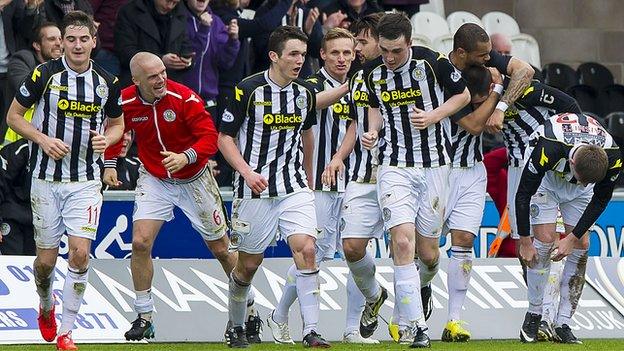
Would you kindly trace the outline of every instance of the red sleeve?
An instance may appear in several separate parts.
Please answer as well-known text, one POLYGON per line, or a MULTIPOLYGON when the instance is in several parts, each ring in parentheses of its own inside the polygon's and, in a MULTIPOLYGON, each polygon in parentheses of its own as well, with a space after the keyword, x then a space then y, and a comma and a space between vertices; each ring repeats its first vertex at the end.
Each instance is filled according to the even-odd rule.
POLYGON ((184 103, 184 113, 185 121, 196 141, 190 148, 184 151, 189 160, 189 163, 201 162, 206 160, 215 155, 218 149, 217 141, 218 135, 211 116, 204 108, 204 104, 201 98, 192 91, 184 103))

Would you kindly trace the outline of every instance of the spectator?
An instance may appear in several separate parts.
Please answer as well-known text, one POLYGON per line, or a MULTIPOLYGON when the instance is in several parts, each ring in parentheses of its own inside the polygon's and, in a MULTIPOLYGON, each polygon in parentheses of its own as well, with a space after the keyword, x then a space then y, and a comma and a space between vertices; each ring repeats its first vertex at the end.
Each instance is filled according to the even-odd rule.
POLYGON ((398 11, 406 13, 407 16, 411 18, 414 14, 418 12, 421 4, 429 3, 429 0, 382 0, 383 6, 385 10, 389 11, 394 9, 398 11))
POLYGON ((183 83, 198 93, 204 100, 206 108, 210 113, 214 121, 217 117, 217 105, 219 70, 230 69, 235 62, 240 46, 238 38, 239 30, 236 19, 231 19, 227 27, 218 16, 213 13, 209 6, 209 0, 200 1, 196 0, 187 0, 186 3, 188 8, 187 33, 196 54, 196 64, 184 75, 183 83))
POLYGON ((101 66, 110 73, 119 76, 120 72, 120 65, 119 60, 114 53, 114 30, 118 12, 122 6, 128 2, 128 0, 90 0, 93 11, 94 19, 99 25, 97 35, 99 49, 94 59, 101 66))
MULTIPOLYGON (((239 27, 239 36, 240 48, 233 66, 228 70, 223 71, 219 78, 217 109, 217 116, 213 116, 218 128, 223 111, 233 96, 235 86, 244 78, 252 74, 250 62, 251 51, 250 46, 250 38, 261 33, 269 34, 282 23, 282 19, 288 10, 297 0, 281 0, 273 7, 265 13, 256 14, 253 19, 241 18, 242 10, 249 5, 249 0, 213 0, 211 7, 224 23, 229 23, 232 19, 236 19, 239 27)), ((216 156, 219 174, 214 176, 220 186, 231 186, 233 170, 219 152, 216 156)))
POLYGON ((193 49, 186 33, 187 14, 184 5, 180 5, 180 0, 132 0, 119 9, 114 35, 116 53, 120 61, 121 70, 120 79, 122 86, 127 86, 131 84, 131 77, 129 69, 130 60, 137 52, 146 51, 155 54, 161 58, 165 65, 169 78, 176 81, 181 81, 182 76, 192 65, 192 56, 193 49))
POLYGON ((27 140, 22 140, 9 144, 0 150, 0 252, 4 255, 35 255, 35 246, 32 219, 32 214, 30 206, 30 195, 31 177, 28 171, 29 150, 27 140))
MULTIPOLYGON (((62 55, 61 38, 61 34, 60 30, 54 22, 43 22, 35 31, 35 37, 30 48, 17 51, 9 60, 8 66, 5 105, 9 106, 17 90, 24 79, 36 66, 49 60, 58 58, 62 55)), ((9 128, 4 136, 4 143, 10 143, 22 138, 9 128)), ((25 116, 29 122, 32 115, 32 110, 29 110, 25 116)))
POLYGON ((132 131, 126 131, 121 140, 122 146, 121 151, 116 160, 116 164, 117 178, 119 182, 116 187, 110 187, 105 184, 105 190, 135 190, 139 174, 139 170, 141 163, 137 156, 133 156, 127 155, 132 144, 132 140, 133 136, 132 131))
MULTIPOLYGON (((495 33, 490 36, 492 45, 492 49, 498 52, 503 55, 511 55, 512 45, 511 41, 510 41, 509 37, 504 34, 499 33, 495 33)), ((533 76, 533 79, 538 81, 543 82, 543 78, 540 69, 532 65, 535 72, 533 76)))
POLYGON ((378 4, 376 0, 337 0, 330 5, 322 9, 324 15, 323 26, 326 30, 338 26, 344 28, 348 28, 352 22, 367 15, 384 11, 378 4))
POLYGON ((0 134, 0 138, 4 136, 8 127, 6 121, 6 111, 10 105, 4 101, 11 101, 12 97, 6 92, 7 80, 8 62, 11 55, 17 51, 28 47, 29 34, 35 22, 36 13, 35 11, 40 4, 42 0, 0 0, 1 23, 3 32, 0 36, 0 134))
MULTIPOLYGON (((323 28, 319 20, 320 12, 318 8, 311 8, 304 7, 308 0, 301 0, 299 1, 293 1, 285 16, 282 19, 282 25, 289 25, 297 27, 303 30, 308 37, 307 55, 299 76, 306 77, 312 74, 313 70, 311 57, 320 58, 320 51, 323 34, 323 28)), ((270 33, 260 33, 253 38, 253 42, 255 57, 255 64, 254 71, 262 71, 268 69, 270 63, 267 46, 270 33)), ((256 11, 256 16, 260 16, 275 7, 279 2, 276 0, 269 0, 256 11)))
POLYGON ((30 0, 33 2, 38 4, 37 11, 38 17, 34 26, 39 26, 41 22, 50 21, 60 25, 65 15, 70 12, 79 10, 84 12, 89 15, 93 15, 93 9, 89 1, 90 0, 44 0, 43 2, 40 0, 30 0))
POLYGON ((511 55, 511 49, 512 47, 511 42, 507 36, 503 34, 499 33, 493 33, 490 37, 493 50, 498 52, 503 55, 511 55))

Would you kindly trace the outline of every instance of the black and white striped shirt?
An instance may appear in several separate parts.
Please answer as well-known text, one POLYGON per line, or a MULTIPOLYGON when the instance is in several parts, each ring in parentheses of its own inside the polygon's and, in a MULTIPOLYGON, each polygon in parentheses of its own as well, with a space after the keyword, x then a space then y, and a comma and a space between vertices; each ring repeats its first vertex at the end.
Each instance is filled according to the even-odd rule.
POLYGON ((244 178, 236 171, 234 179, 234 197, 239 198, 266 198, 286 195, 307 187, 306 174, 303 168, 303 150, 301 132, 310 128, 316 123, 316 101, 313 86, 299 78, 282 88, 269 78, 267 70, 245 78, 235 89, 235 95, 223 115, 219 131, 237 139, 237 145, 244 159, 253 170, 266 178, 270 186, 258 196, 245 184, 244 178))
MULTIPOLYGON (((315 139, 315 144, 313 160, 314 184, 315 190, 332 191, 344 192, 347 181, 347 177, 342 181, 337 181, 335 185, 331 186, 324 185, 322 182, 322 173, 342 144, 348 127, 351 120, 349 97, 344 95, 341 99, 328 108, 321 110, 317 110, 318 121, 316 125, 312 127, 315 139)), ((326 90, 339 87, 342 83, 332 78, 325 68, 321 68, 318 72, 309 77, 306 81, 313 85, 316 93, 326 90)))
POLYGON ((514 105, 510 106, 505 113, 503 131, 504 142, 508 150, 510 166, 519 167, 523 166, 524 162, 524 154, 528 144, 529 138, 545 120, 556 114, 566 112, 577 113, 581 113, 580 108, 575 100, 565 93, 553 87, 541 83, 537 81, 533 81, 514 105))
POLYGON ((64 57, 47 62, 36 67, 25 79, 15 96, 18 103, 27 108, 35 105, 32 121, 33 126, 47 136, 60 139, 69 145, 70 152, 63 158, 56 161, 47 156, 36 143, 30 142, 32 177, 48 181, 70 182, 100 179, 101 154, 94 154, 90 141, 90 129, 102 133, 102 127, 105 117, 117 118, 123 115, 120 103, 120 90, 118 79, 93 62, 88 70, 82 73, 75 72, 68 65, 64 57))
POLYGON ((380 57, 365 68, 365 82, 370 92, 370 106, 379 108, 384 121, 384 125, 379 142, 379 162, 384 165, 404 167, 435 167, 449 164, 450 134, 450 121, 446 118, 424 130, 419 130, 413 127, 409 119, 409 113, 414 106, 427 112, 440 106, 444 101, 444 92, 450 96, 462 93, 465 88, 465 84, 459 72, 453 67, 445 56, 428 48, 416 46, 411 48, 407 62, 395 70, 389 70, 380 57))
MULTIPOLYGON (((452 167, 473 167, 475 163, 483 161, 482 144, 482 139, 481 135, 473 135, 464 129, 457 121, 465 117, 474 111, 472 104, 469 104, 451 117, 451 140, 452 146, 450 154, 451 156, 452 167)), ((508 74, 507 69, 512 56, 507 56, 501 55, 494 51, 490 51, 490 59, 485 66, 496 68, 501 74, 508 74)))
POLYGON ((363 78, 364 70, 360 70, 354 75, 350 81, 350 101, 352 117, 357 124, 356 131, 356 140, 353 151, 350 156, 349 163, 347 170, 347 178, 351 181, 362 183, 376 183, 377 169, 378 162, 377 157, 378 151, 377 147, 371 150, 364 148, 361 143, 361 139, 363 134, 368 131, 369 93, 363 78))

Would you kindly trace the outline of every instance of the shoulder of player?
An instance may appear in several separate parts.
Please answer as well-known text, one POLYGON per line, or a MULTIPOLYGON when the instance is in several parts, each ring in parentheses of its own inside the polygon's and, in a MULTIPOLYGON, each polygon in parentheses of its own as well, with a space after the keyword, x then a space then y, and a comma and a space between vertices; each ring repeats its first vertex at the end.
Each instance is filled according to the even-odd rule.
POLYGON ((349 78, 349 87, 352 88, 356 85, 364 85, 364 70, 362 69, 363 70, 359 70, 349 78))
POLYGON ((319 71, 315 72, 317 73, 312 74, 306 78, 305 79, 304 81, 308 83, 312 86, 318 88, 320 91, 323 87, 323 83, 328 79, 319 71))
POLYGON ((293 80, 292 84, 295 85, 301 86, 302 87, 306 90, 309 91, 310 94, 315 95, 315 85, 307 80, 307 79, 298 78, 294 80, 293 80))
POLYGON ((380 56, 374 60, 365 63, 362 70, 362 74, 364 81, 369 80, 372 74, 380 71, 386 69, 381 56, 380 56))
POLYGON ((46 77, 41 80, 45 83, 48 78, 58 73, 64 72, 66 69, 62 62, 60 58, 59 59, 55 59, 47 61, 38 65, 34 68, 31 77, 32 82, 37 82, 39 78, 46 77))
POLYGON ((236 87, 244 92, 249 92, 254 90, 261 86, 262 86, 268 83, 265 78, 264 73, 266 71, 261 71, 247 77, 242 80, 242 81, 238 83, 236 87))
POLYGON ((119 79, 114 75, 107 71, 95 61, 91 60, 92 70, 94 72, 105 80, 109 85, 114 84, 118 84, 119 83, 119 79))
POLYGON ((412 60, 426 60, 431 62, 435 62, 439 60, 444 60, 449 61, 446 55, 437 51, 431 49, 427 47, 421 46, 412 46, 412 60))
POLYGON ((197 93, 187 86, 169 79, 167 81, 167 96, 171 97, 172 99, 177 100, 184 103, 193 103, 191 102, 201 103, 201 99, 197 93))

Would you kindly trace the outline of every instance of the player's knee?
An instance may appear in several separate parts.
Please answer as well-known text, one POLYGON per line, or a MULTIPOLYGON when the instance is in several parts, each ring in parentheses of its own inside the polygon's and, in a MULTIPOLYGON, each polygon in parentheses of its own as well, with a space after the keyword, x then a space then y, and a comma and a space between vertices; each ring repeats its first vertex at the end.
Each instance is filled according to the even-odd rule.
POLYGON ((419 252, 418 257, 420 261, 428 267, 430 268, 434 268, 438 263, 439 259, 439 252, 432 252, 426 251, 424 252, 419 252))
POLYGON ((412 256, 415 250, 414 241, 409 239, 407 236, 396 236, 392 238, 393 252, 398 257, 405 257, 412 256))
POLYGON ((366 250, 366 246, 363 247, 352 241, 348 240, 343 240, 343 249, 345 256, 346 260, 350 262, 354 262, 358 261, 364 257, 366 250))
POLYGON ((151 252, 152 244, 153 244, 149 237, 141 235, 135 235, 137 234, 133 235, 132 246, 132 250, 133 254, 138 253, 147 253, 151 252))
POLYGON ((36 259, 34 265, 35 273, 41 278, 43 279, 49 276, 52 271, 55 267, 55 264, 50 262, 45 262, 42 260, 36 259))
POLYGON ((68 254, 70 266, 79 269, 83 269, 88 266, 89 254, 87 248, 79 247, 74 247, 69 249, 69 254, 68 254))
POLYGON ((220 246, 218 247, 212 248, 212 254, 221 262, 227 262, 229 258, 230 254, 227 247, 223 246, 224 247, 220 246))

